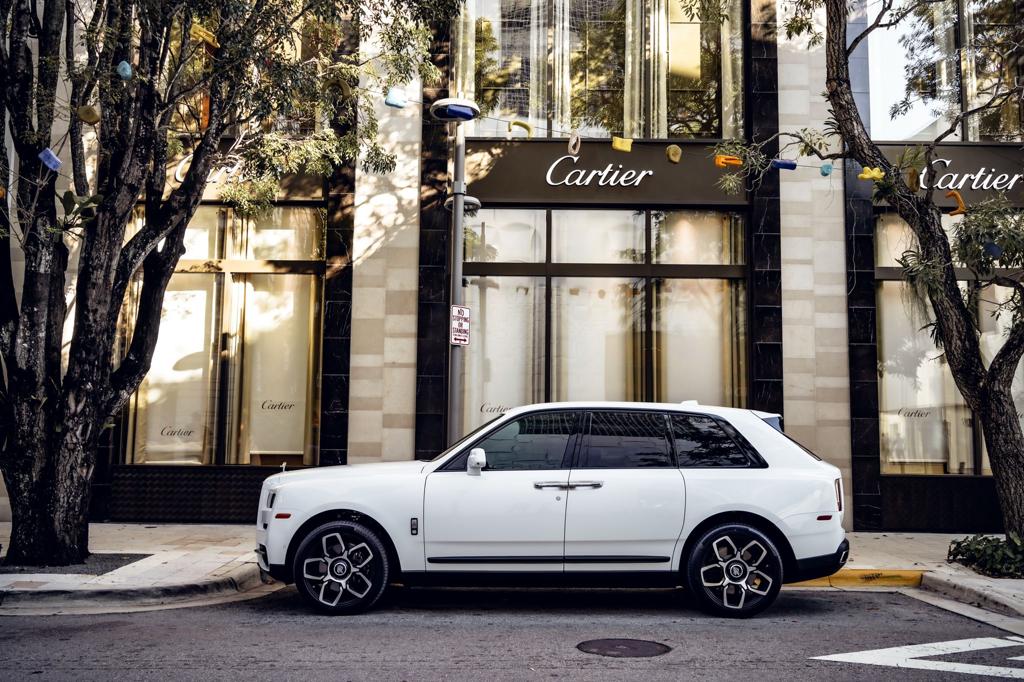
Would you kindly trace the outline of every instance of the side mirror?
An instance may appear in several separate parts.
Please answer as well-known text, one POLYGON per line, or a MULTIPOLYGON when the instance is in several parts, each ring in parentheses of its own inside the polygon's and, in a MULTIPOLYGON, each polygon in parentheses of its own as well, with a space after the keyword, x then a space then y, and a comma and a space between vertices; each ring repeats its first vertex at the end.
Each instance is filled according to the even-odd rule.
POLYGON ((472 475, 479 476, 482 469, 486 467, 486 455, 484 449, 480 448, 473 448, 470 452, 467 462, 467 474, 472 475))

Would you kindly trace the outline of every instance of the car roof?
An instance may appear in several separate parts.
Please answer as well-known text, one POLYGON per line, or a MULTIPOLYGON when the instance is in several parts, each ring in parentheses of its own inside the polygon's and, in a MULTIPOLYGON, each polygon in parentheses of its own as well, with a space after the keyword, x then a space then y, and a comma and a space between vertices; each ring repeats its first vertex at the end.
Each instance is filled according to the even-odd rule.
POLYGON ((543 409, 635 409, 669 411, 709 414, 725 417, 740 413, 753 413, 762 419, 780 416, 776 414, 731 407, 704 405, 692 400, 675 403, 637 402, 613 401, 575 401, 540 403, 532 404, 513 408, 504 413, 504 416, 513 416, 520 414, 543 409))

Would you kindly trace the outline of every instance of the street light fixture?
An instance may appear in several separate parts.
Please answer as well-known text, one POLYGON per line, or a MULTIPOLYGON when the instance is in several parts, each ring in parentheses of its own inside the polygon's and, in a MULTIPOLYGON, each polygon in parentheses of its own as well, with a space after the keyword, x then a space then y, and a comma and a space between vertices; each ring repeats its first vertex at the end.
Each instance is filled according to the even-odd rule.
MULTIPOLYGON (((465 167, 465 137, 461 123, 473 120, 481 115, 479 107, 474 101, 463 98, 443 98, 432 103, 430 107, 431 116, 436 120, 453 125, 455 132, 455 152, 450 208, 452 214, 451 261, 450 266, 451 278, 450 301, 451 306, 462 305, 462 250, 464 239, 464 216, 467 209, 478 210, 480 206, 479 200, 466 196, 465 167)), ((452 445, 461 436, 462 394, 459 380, 462 374, 463 362, 462 347, 449 343, 448 411, 447 442, 452 445)), ((444 204, 449 208, 449 201, 444 204)))

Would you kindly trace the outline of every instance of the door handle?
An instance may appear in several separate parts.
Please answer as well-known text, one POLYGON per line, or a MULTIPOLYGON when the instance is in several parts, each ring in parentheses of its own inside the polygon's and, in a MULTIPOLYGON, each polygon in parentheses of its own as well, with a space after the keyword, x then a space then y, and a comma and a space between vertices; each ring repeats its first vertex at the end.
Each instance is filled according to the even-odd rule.
POLYGON ((558 481, 542 481, 540 482, 534 482, 533 487, 537 489, 553 488, 566 490, 570 488, 565 483, 558 481))
POLYGON ((570 483, 568 487, 569 489, 582 488, 591 488, 595 489, 603 487, 603 482, 597 481, 580 481, 578 482, 570 483))

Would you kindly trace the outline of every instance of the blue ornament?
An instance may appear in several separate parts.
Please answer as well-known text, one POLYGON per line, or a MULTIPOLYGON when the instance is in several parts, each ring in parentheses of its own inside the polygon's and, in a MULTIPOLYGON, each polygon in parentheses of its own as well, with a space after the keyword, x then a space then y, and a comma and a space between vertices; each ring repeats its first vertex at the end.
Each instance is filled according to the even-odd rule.
POLYGON ((997 243, 990 241, 984 244, 983 248, 986 254, 987 254, 994 259, 1000 258, 1003 254, 1003 250, 997 243))
POLYGON ((50 148, 47 148, 39 153, 38 157, 42 162, 45 165, 52 171, 56 172, 61 168, 62 162, 50 148))
POLYGON ((385 104, 390 107, 401 109, 405 107, 407 103, 407 97, 404 88, 395 86, 391 86, 388 91, 385 100, 385 104))
POLYGON ((833 163, 825 163, 820 166, 820 173, 822 177, 826 177, 830 176, 833 170, 833 163))
POLYGON ((447 107, 448 115, 452 118, 467 121, 473 120, 475 116, 475 112, 469 107, 456 104, 452 104, 447 107))
POLYGON ((779 169, 794 170, 797 168, 797 164, 795 160, 781 159, 773 159, 771 162, 771 167, 775 169, 779 169))
POLYGON ((117 74, 124 80, 130 80, 134 72, 130 63, 126 61, 122 61, 117 65, 116 70, 117 74))

